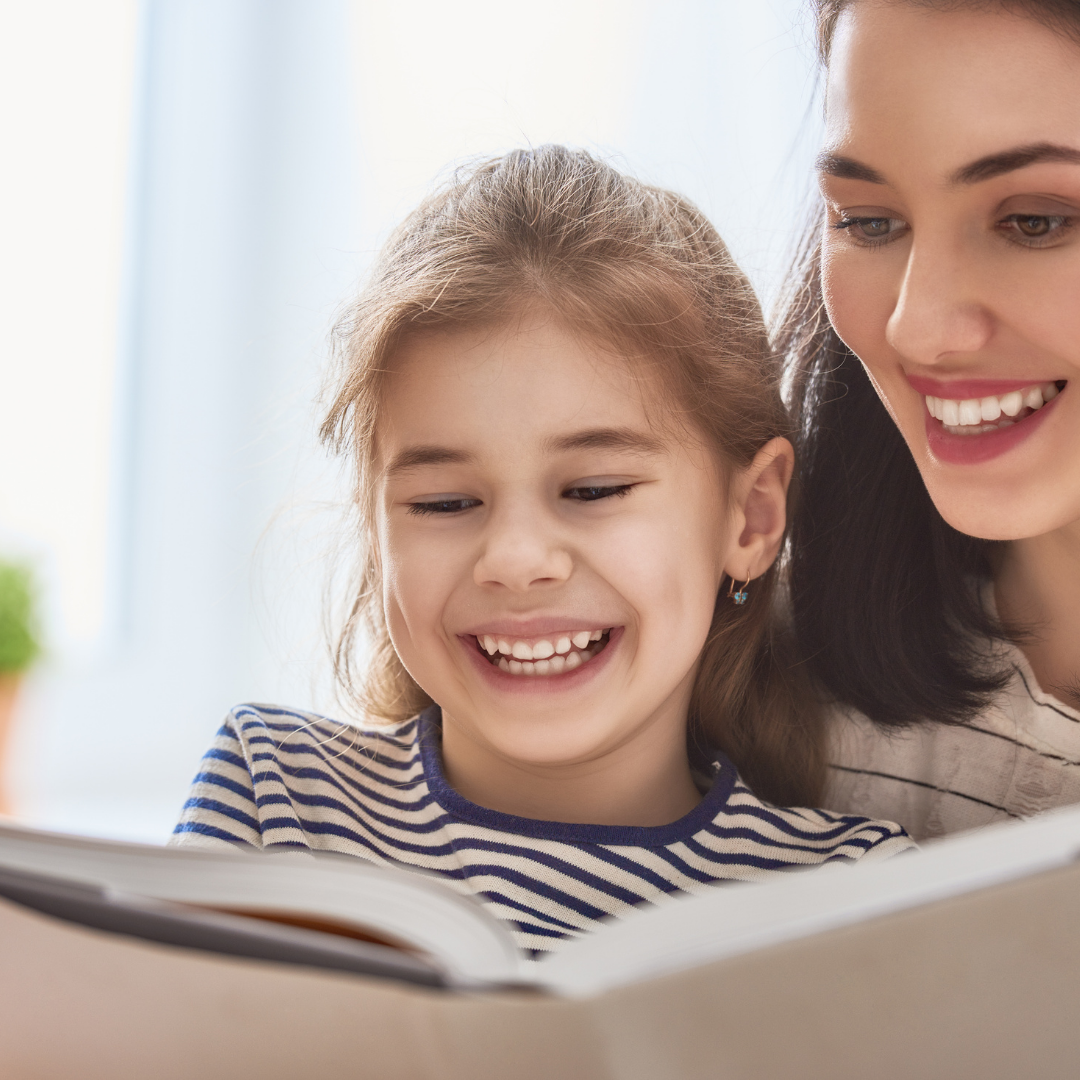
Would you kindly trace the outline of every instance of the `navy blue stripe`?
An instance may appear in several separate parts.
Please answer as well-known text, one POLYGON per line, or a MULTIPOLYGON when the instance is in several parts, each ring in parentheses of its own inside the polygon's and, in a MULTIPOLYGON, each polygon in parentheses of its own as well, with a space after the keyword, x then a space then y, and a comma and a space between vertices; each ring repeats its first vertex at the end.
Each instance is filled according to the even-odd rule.
MULTIPOLYGON (((253 717, 255 725, 274 731, 290 733, 318 732, 328 738, 340 738, 343 732, 348 731, 358 736, 373 739, 382 744, 406 751, 414 746, 413 734, 418 721, 412 720, 399 727, 396 738, 383 731, 361 728, 314 714, 307 714, 283 709, 260 706, 256 708, 240 706, 231 713, 237 718, 245 716, 253 717), (277 723, 265 719, 267 714, 293 717, 298 723, 277 723), (319 724, 335 725, 333 730, 319 728, 319 724)), ((242 729, 248 727, 251 721, 241 725, 242 729)))
POLYGON ((479 896, 516 930, 520 945, 533 955, 621 909, 651 903, 664 894, 835 861, 851 862, 902 831, 897 826, 809 809, 781 809, 761 804, 738 778, 733 765, 718 755, 713 786, 694 812, 667 827, 626 828, 533 821, 487 810, 465 801, 443 778, 438 710, 386 732, 355 728, 312 714, 260 706, 242 706, 233 711, 204 760, 177 831, 241 844, 245 838, 230 831, 230 824, 248 836, 261 836, 264 846, 345 851, 374 861, 430 870, 479 896), (551 906, 562 912, 559 918, 541 910, 551 906), (588 889, 587 900, 573 893, 588 889))
POLYGON ((247 772, 248 768, 248 764, 245 758, 241 754, 237 754, 219 747, 212 747, 204 756, 204 761, 211 761, 218 760, 234 766, 247 772))
POLYGON ((220 814, 246 826, 256 833, 260 833, 260 826, 257 818, 239 809, 212 799, 201 797, 191 797, 184 803, 184 810, 200 810, 220 814))
POLYGON ((580 928, 558 919, 544 912, 539 911, 511 898, 500 892, 485 889, 483 895, 493 903, 508 907, 528 915, 534 919, 540 919, 555 928, 569 932, 573 932, 580 928))
MULTIPOLYGON (((837 823, 834 828, 824 831, 798 827, 793 821, 764 806, 750 805, 740 805, 727 808, 726 816, 738 814, 747 815, 769 823, 780 831, 799 839, 817 843, 841 838, 852 830, 850 821, 837 823)), ((889 832, 882 823, 866 821, 863 826, 885 832, 889 832)), ((896 835, 900 832, 898 825, 896 835)))
POLYGON ((181 835, 187 833, 202 835, 251 847, 246 839, 204 822, 194 821, 180 821, 173 830, 173 835, 181 835))
POLYGON ((254 794, 252 788, 250 775, 246 777, 248 784, 236 781, 219 773, 209 772, 201 772, 196 775, 194 784, 207 784, 228 790, 241 797, 251 801, 254 794))
MULTIPOLYGON (((295 767, 262 755, 252 755, 259 766, 270 764, 270 769, 261 768, 251 776, 256 787, 261 783, 270 782, 285 783, 286 776, 293 782, 314 781, 335 790, 353 806, 352 815, 376 813, 358 799, 351 789, 371 802, 397 811, 392 820, 401 824, 403 814, 415 814, 428 808, 434 801, 430 793, 423 793, 418 798, 408 801, 395 799, 369 787, 349 782, 346 777, 344 784, 337 778, 311 766, 295 767)), ((420 785, 412 785, 421 790, 420 785)))
MULTIPOLYGON (((256 801, 259 806, 277 803, 295 803, 307 807, 321 807, 334 810, 355 820, 368 824, 373 821, 399 830, 421 835, 438 832, 446 827, 450 819, 444 814, 428 822, 410 821, 399 815, 384 815, 354 803, 350 805, 330 795, 321 795, 306 793, 295 790, 278 777, 268 777, 264 774, 255 774, 256 785, 272 778, 282 783, 286 790, 286 794, 274 793, 260 794, 256 801)), ((410 809, 407 805, 401 809, 410 809)))

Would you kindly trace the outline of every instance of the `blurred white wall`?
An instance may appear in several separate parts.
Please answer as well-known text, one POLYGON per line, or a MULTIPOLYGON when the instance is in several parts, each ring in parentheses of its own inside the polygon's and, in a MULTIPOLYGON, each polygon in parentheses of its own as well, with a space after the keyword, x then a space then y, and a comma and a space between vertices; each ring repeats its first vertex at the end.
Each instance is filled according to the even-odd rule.
POLYGON ((819 119, 811 103, 813 59, 803 0, 551 0, 543 6, 468 0, 111 0, 39 0, 33 5, 0 0, 0 129, 10 162, 0 181, 0 550, 35 556, 45 585, 50 652, 25 692, 11 776, 24 817, 59 828, 160 840, 167 834, 198 761, 227 707, 245 698, 327 707, 329 694, 320 635, 322 568, 336 474, 315 445, 316 393, 331 316, 393 225, 452 164, 522 145, 556 141, 591 147, 644 178, 680 189, 709 212, 766 301, 774 294, 807 197, 819 119))

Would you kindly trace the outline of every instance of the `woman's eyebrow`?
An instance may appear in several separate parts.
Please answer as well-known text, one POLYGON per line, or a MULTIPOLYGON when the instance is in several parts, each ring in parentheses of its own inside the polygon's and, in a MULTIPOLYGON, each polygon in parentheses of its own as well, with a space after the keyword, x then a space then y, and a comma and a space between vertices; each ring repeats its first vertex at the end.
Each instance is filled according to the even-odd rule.
POLYGON ((815 166, 819 172, 842 179, 849 179, 865 181, 880 184, 886 184, 884 176, 876 170, 851 158, 829 151, 824 151, 816 157, 815 166))
POLYGON ((552 453, 591 449, 626 450, 648 454, 662 453, 665 448, 664 442, 656 437, 632 428, 594 428, 580 431, 561 436, 545 439, 544 448, 547 452, 552 453))
POLYGON ((420 445, 422 446, 407 447, 394 456, 385 471, 385 477, 391 478, 409 470, 429 465, 450 464, 469 464, 475 462, 475 456, 464 451, 435 445, 420 445))
POLYGON ((981 182, 1036 163, 1053 162, 1080 163, 1080 149, 1063 145, 1043 142, 1014 148, 985 156, 957 170, 950 179, 953 184, 971 184, 981 182))
MULTIPOLYGON (((984 181, 1037 163, 1052 162, 1080 163, 1080 149, 1064 145, 1043 142, 1014 148, 987 155, 957 169, 948 180, 952 185, 968 185, 984 181)), ((839 178, 882 184, 888 182, 880 172, 852 158, 830 151, 823 151, 817 158, 815 163, 819 172, 839 178)))

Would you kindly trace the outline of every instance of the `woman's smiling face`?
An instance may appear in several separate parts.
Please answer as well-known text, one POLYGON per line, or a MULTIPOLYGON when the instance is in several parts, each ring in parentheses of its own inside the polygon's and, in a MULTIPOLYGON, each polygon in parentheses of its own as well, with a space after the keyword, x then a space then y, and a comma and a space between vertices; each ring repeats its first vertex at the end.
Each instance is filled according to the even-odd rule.
POLYGON ((826 307, 839 335, 864 363, 906 440, 941 516, 962 532, 990 539, 1015 539, 1046 534, 1080 519, 1080 46, 1031 19, 987 9, 939 11, 906 2, 856 0, 841 16, 834 41, 827 88, 827 141, 819 163, 827 212, 822 255, 826 307))
POLYGON ((398 351, 382 400, 378 432, 378 498, 376 513, 386 615, 394 645, 413 678, 444 708, 444 723, 501 758, 543 766, 593 760, 658 726, 682 742, 690 689, 732 545, 732 516, 713 455, 655 424, 662 397, 643 368, 601 354, 549 321, 537 317, 519 326, 418 335, 398 351))

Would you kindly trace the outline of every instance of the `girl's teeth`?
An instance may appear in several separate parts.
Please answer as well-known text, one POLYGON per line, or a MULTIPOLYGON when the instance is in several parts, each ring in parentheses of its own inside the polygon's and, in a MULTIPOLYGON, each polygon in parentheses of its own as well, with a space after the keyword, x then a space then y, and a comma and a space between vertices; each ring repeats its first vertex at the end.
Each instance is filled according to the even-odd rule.
POLYGON ((980 417, 983 422, 995 422, 1000 416, 1002 412, 998 397, 984 397, 980 403, 980 417))
POLYGON ((534 643, 521 640, 510 641, 490 635, 478 635, 478 643, 503 672, 515 675, 536 676, 555 675, 574 670, 593 657, 597 651, 589 648, 603 638, 606 631, 601 629, 590 631, 581 631, 561 636, 554 641, 546 638, 534 643))
POLYGON ((956 426, 960 424, 959 403, 952 400, 946 399, 941 402, 942 414, 940 418, 945 425, 952 426, 956 426))
POLYGON ((1044 402, 1044 397, 1041 386, 1035 386, 1028 389, 1023 392, 1023 402, 1025 406, 1034 409, 1040 408, 1044 402))

